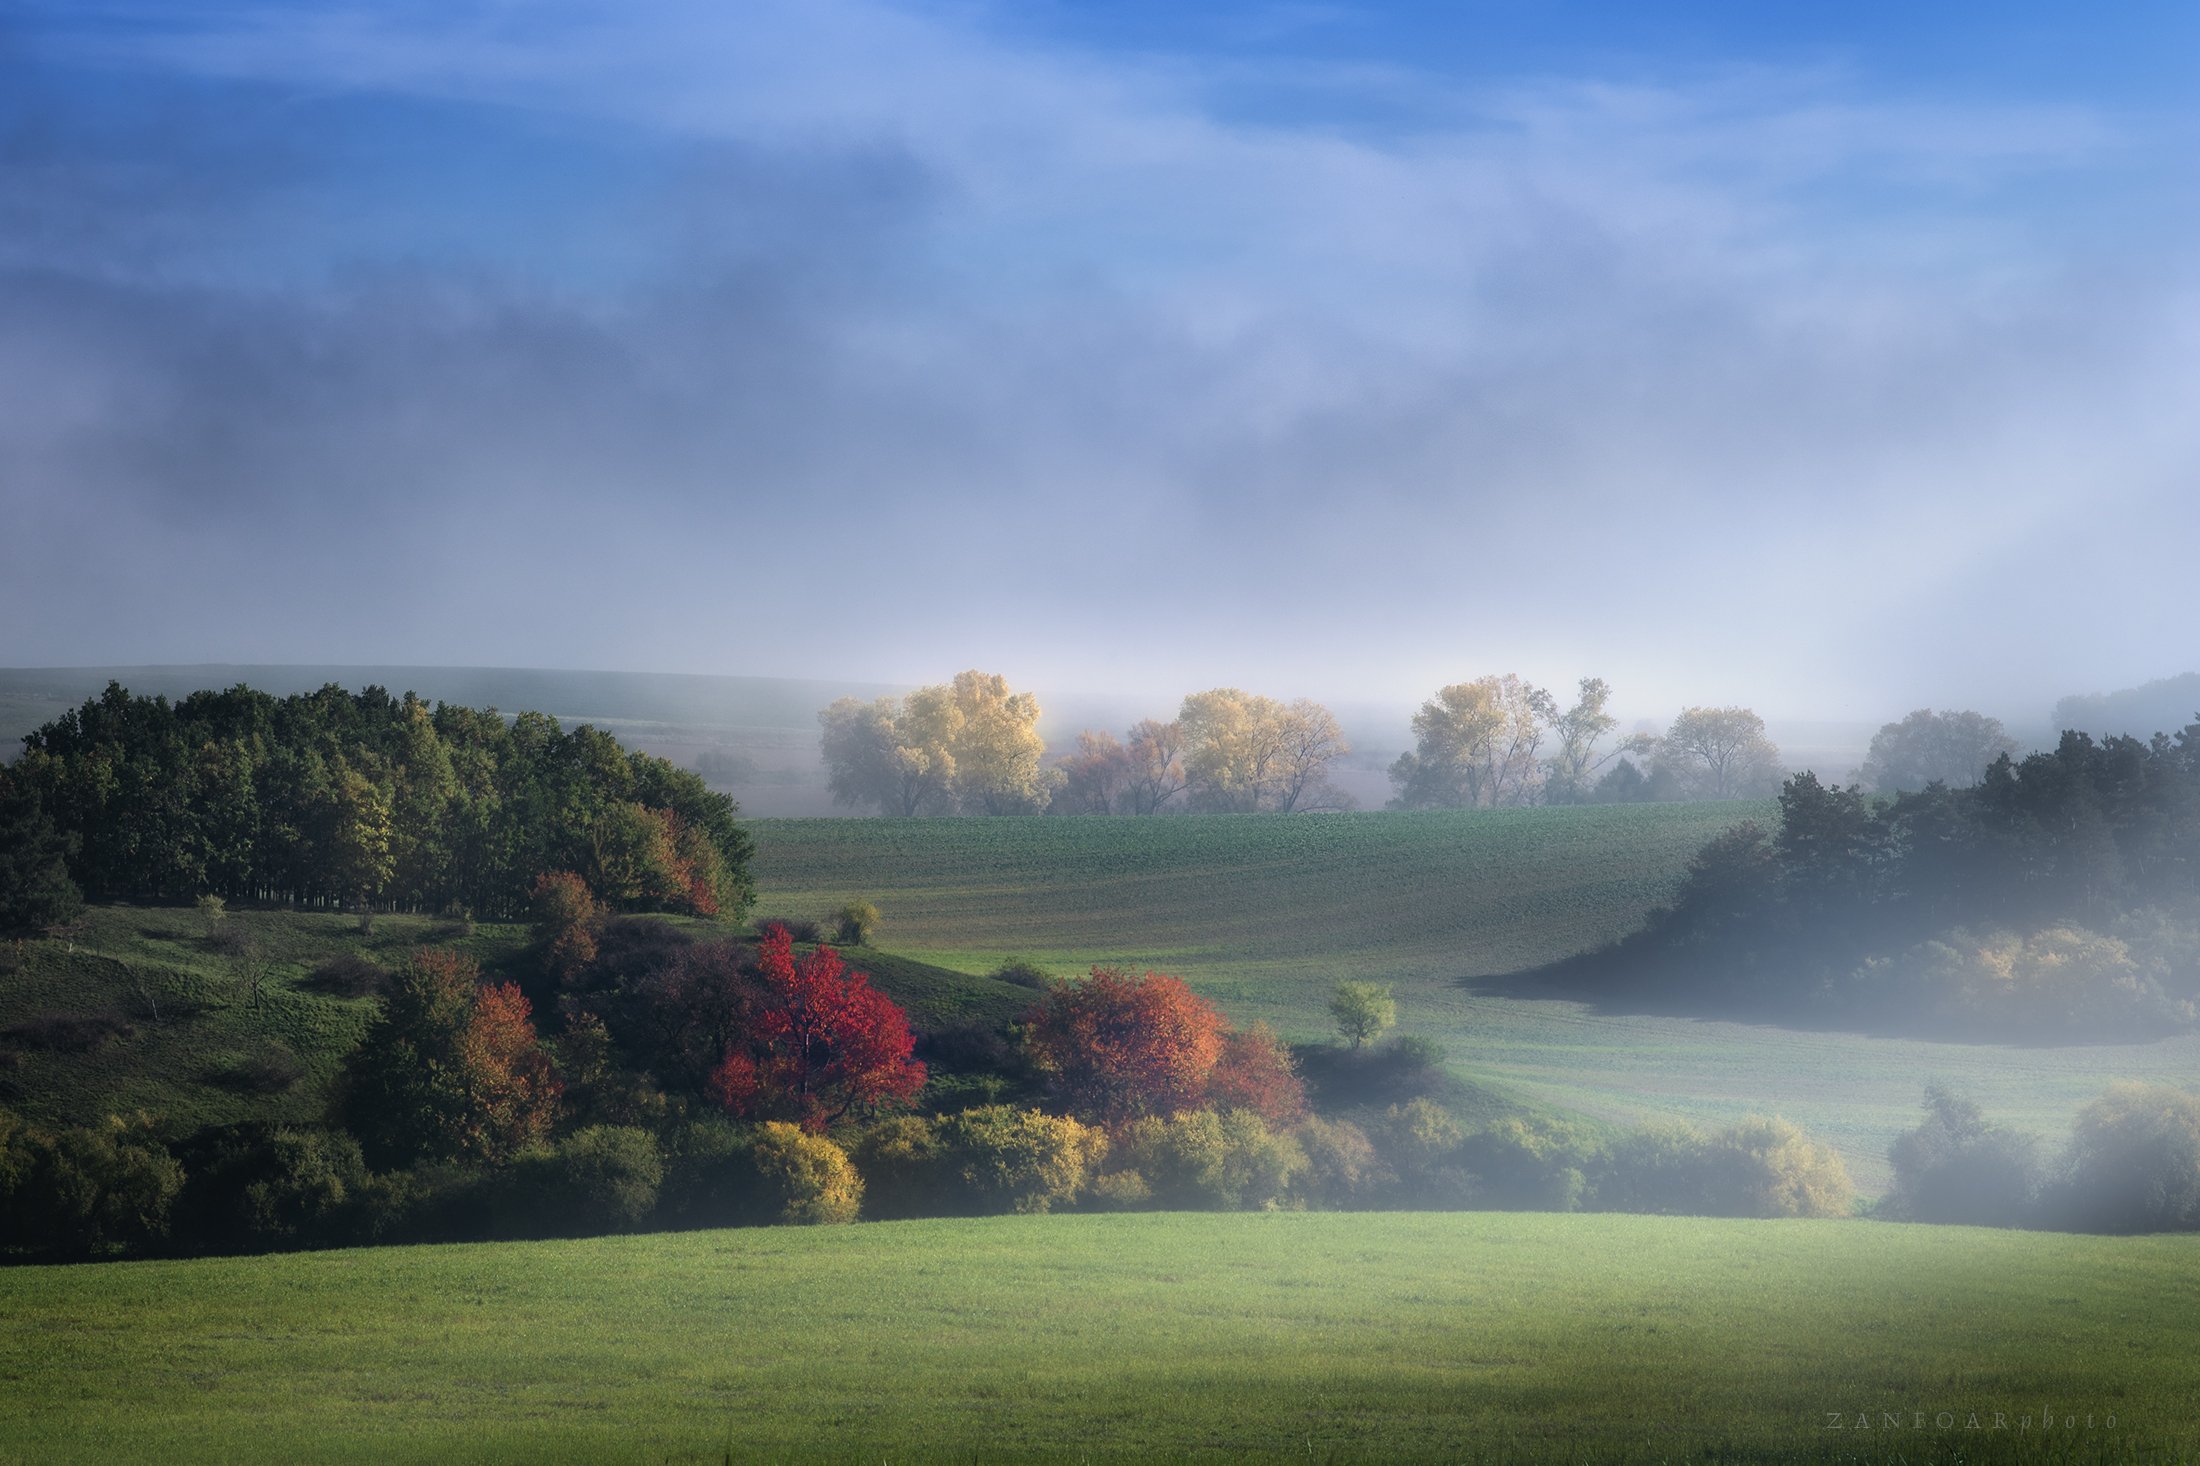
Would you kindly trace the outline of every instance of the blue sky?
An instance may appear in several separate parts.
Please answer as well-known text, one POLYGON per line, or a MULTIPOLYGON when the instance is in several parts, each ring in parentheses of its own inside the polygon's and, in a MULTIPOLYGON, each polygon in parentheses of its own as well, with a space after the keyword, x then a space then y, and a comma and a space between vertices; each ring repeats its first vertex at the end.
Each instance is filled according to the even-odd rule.
POLYGON ((2137 3, 2098 16, 2046 5, 945 5, 457 0, 431 5, 19 5, 0 37, 0 510, 0 664, 240 660, 501 663, 931 680, 979 664, 1032 684, 1166 695, 1223 681, 1289 695, 1405 700, 1482 672, 1610 677, 1632 711, 1736 700, 1793 716, 1884 718, 1930 702, 2036 718, 2056 697, 2189 669, 2181 597, 2194 549, 2200 308, 2193 263, 2200 8, 2137 3))

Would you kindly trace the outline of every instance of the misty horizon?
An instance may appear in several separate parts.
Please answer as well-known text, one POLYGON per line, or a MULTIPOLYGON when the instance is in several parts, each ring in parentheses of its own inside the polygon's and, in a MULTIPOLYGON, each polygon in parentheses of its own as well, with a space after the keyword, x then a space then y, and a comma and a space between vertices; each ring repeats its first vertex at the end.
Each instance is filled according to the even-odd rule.
POLYGON ((2072 27, 1987 12, 1824 20, 1576 5, 1529 14, 1234 7, 1201 14, 883 4, 599 7, 21 7, 0 44, 0 383, 0 664, 53 666, 193 662, 611 667, 915 684, 978 665, 1034 686, 1125 691, 1235 685, 1346 702, 1413 702, 1449 681, 1511 671, 1557 689, 1601 675, 1632 717, 1699 703, 1867 723, 1929 704, 2030 721, 2060 698, 2185 671, 2177 632, 2195 503, 2192 103, 2175 58, 2193 18, 2147 6, 2072 27))

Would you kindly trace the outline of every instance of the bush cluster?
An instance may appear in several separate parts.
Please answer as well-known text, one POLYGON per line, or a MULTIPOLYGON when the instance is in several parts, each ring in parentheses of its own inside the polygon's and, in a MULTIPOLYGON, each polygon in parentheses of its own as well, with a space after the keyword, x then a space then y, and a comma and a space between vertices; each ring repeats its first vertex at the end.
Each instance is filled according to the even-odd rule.
POLYGON ((2200 1230, 2200 1094, 2170 1084, 2118 1083, 2080 1111, 2065 1151, 2051 1159, 2039 1138, 1988 1121, 1976 1105, 1937 1086, 1927 1087, 1923 1124, 1898 1139, 1890 1154, 1897 1179, 1881 1212, 1890 1219, 2122 1233, 2200 1230))

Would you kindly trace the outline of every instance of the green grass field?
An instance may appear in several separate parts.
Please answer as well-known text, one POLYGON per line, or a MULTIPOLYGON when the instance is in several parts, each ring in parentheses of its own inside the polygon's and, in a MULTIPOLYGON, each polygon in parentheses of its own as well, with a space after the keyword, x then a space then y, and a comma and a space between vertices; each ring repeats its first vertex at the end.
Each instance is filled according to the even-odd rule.
POLYGON ((1629 806, 1403 814, 1056 820, 756 820, 761 911, 813 916, 855 895, 876 900, 887 920, 878 941, 887 949, 976 974, 1017 953, 1069 975, 1100 961, 1176 972, 1240 1020, 1265 1019, 1294 1040, 1326 1036, 1325 999, 1339 977, 1373 978, 1395 984, 1403 1028, 1441 1040, 1461 1073, 1531 1106, 1564 1108, 1622 1124, 1660 1115, 1724 1124, 1754 1111, 1783 1114, 1838 1147, 1867 1194, 1885 1189, 1891 1139, 1916 1124, 1924 1082, 1944 1079, 1998 1115, 2059 1139, 2075 1110, 2119 1077, 2187 1082, 2200 1070, 2200 1036, 2143 1045, 2016 1046, 1900 1040, 1663 1016, 1598 1012, 1579 1003, 1495 995, 1476 981, 1551 962, 1617 938, 1674 889, 1690 857, 1709 836, 1742 819, 1776 817, 1769 804, 1629 806))
POLYGON ((354 1461, 1159 1460, 1249 1456, 1339 1461, 1906 1460, 2184 1460, 2200 1449, 2200 1237, 2099 1239, 1863 1223, 1745 1222, 1575 1215, 1285 1214, 1048 1217, 765 1230, 0 1271, 0 1461, 354 1461))

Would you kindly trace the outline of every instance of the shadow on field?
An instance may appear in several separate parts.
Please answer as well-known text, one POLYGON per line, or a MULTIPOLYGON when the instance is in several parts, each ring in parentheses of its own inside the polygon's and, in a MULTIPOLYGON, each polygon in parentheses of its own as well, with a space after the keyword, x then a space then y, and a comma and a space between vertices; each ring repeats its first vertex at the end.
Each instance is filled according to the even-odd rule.
POLYGON ((2026 1031, 1934 1011, 1875 1014, 1839 1004, 1834 994, 1825 990, 1786 1002, 1752 1001, 1732 993, 1692 988, 1676 981, 1671 968, 1641 961, 1619 949, 1603 949, 1512 972, 1455 978, 1451 985, 1474 996, 1580 1003, 1599 1016, 1678 1018, 1875 1038, 2037 1049, 2132 1046, 2180 1036, 2173 1028, 2143 1034, 2086 1032, 2044 1023, 2026 1031))

